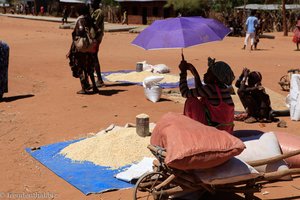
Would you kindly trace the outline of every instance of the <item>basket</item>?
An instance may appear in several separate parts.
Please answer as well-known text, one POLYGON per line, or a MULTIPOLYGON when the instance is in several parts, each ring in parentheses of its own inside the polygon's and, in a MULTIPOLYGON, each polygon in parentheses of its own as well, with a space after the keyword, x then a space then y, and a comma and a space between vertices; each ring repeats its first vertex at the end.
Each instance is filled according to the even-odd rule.
POLYGON ((159 86, 154 86, 150 88, 145 87, 144 90, 145 95, 147 99, 153 102, 158 102, 162 94, 162 88, 159 86))

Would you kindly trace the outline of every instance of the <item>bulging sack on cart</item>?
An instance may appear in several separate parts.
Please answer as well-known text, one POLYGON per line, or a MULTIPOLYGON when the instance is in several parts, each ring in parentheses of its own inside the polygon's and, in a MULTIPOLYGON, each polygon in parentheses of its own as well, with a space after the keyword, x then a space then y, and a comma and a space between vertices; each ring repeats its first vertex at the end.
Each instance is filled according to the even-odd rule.
POLYGON ((234 157, 225 163, 216 167, 211 168, 202 170, 195 170, 195 174, 196 178, 203 182, 203 183, 212 185, 221 184, 228 184, 235 183, 241 181, 251 180, 259 177, 260 175, 258 171, 254 168, 243 161, 235 157, 234 157))
MULTIPOLYGON (((244 143, 246 145, 246 149, 239 155, 235 157, 239 158, 245 162, 249 162, 261 159, 266 159, 272 157, 281 155, 281 149, 278 140, 276 136, 273 132, 266 132, 266 133, 259 135, 252 136, 241 138, 241 139, 244 143)), ((278 161, 266 164, 266 165, 257 166, 253 167, 259 172, 273 172, 285 170, 289 169, 288 165, 287 164, 284 160, 278 160, 278 161)), ((291 176, 287 176, 283 179, 287 180, 291 179, 291 176)))
MULTIPOLYGON (((275 132, 276 136, 277 137, 281 148, 283 152, 283 153, 287 153, 300 149, 300 136, 298 135, 291 134, 284 132, 275 132)), ((285 159, 285 160, 288 164, 290 168, 300 168, 300 155, 295 155, 297 156, 290 157, 285 159)))
POLYGON ((158 122, 151 136, 150 144, 162 147, 166 149, 167 154, 164 162, 169 166, 174 168, 183 170, 200 169, 204 169, 214 167, 224 163, 234 156, 239 155, 244 150, 245 146, 241 140, 224 131, 219 130, 213 127, 207 126, 181 114, 171 112, 164 115, 158 122))
POLYGON ((292 74, 291 77, 291 85, 290 90, 289 99, 290 107, 289 105, 290 110, 290 114, 291 120, 299 121, 300 119, 300 74, 292 74))

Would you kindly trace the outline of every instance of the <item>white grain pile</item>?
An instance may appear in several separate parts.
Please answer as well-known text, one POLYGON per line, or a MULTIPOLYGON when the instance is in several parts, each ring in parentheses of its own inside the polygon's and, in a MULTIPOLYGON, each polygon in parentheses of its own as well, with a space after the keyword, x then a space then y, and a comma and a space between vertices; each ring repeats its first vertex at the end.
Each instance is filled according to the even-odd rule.
POLYGON ((88 161, 92 162, 97 165, 110 167, 114 169, 130 164, 134 162, 142 160, 143 157, 153 157, 150 151, 147 147, 150 143, 150 137, 141 137, 137 135, 135 127, 126 128, 122 128, 114 130, 104 134, 99 134, 93 137, 88 138, 72 144, 63 149, 60 153, 64 155, 72 160, 81 162, 84 161, 88 161))
POLYGON ((165 77, 164 78, 160 83, 175 83, 179 81, 179 76, 167 74, 157 74, 147 71, 138 72, 132 71, 134 72, 126 73, 114 73, 107 76, 105 77, 110 81, 119 81, 138 82, 143 82, 143 81, 146 77, 158 75, 161 76, 165 77))

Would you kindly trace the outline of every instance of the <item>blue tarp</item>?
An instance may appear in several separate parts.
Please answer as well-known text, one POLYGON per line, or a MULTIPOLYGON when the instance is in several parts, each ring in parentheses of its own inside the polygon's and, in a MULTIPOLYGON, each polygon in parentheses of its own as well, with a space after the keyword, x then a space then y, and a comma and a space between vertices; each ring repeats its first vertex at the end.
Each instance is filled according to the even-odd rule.
POLYGON ((135 186, 131 184, 114 178, 115 175, 128 166, 125 166, 116 170, 113 170, 108 167, 94 165, 93 163, 89 162, 75 162, 70 159, 65 157, 59 153, 62 149, 69 145, 80 140, 74 140, 72 141, 62 142, 45 146, 43 146, 38 149, 33 151, 28 148, 26 150, 29 154, 56 174, 63 179, 78 189, 86 195, 93 193, 99 193, 111 190, 115 190, 119 189, 130 188, 135 186))
MULTIPOLYGON (((103 78, 105 80, 107 80, 106 76, 107 76, 114 73, 129 73, 134 71, 136 70, 120 70, 118 71, 102 72, 103 78)), ((160 83, 160 86, 163 88, 178 88, 179 86, 179 81, 178 82, 172 83, 160 83)), ((142 82, 138 82, 122 81, 118 81, 116 82, 125 83, 129 83, 139 85, 143 86, 142 85, 143 83, 142 82)), ((194 85, 194 79, 192 78, 193 79, 188 79, 188 85, 191 87, 195 86, 194 85)), ((179 80, 179 78, 177 79, 179 80)))

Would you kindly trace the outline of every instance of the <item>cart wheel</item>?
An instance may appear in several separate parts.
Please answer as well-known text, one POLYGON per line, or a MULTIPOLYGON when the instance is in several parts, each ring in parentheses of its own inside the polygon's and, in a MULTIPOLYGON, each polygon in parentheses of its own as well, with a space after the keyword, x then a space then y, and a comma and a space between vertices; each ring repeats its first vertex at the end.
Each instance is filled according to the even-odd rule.
POLYGON ((245 193, 244 196, 245 194, 245 199, 248 200, 254 200, 254 195, 253 194, 245 193))
POLYGON ((166 197, 161 196, 157 197, 153 195, 152 196, 152 192, 154 188, 154 187, 161 183, 161 182, 165 180, 166 176, 159 172, 149 172, 151 173, 146 173, 146 174, 140 177, 136 183, 134 190, 134 200, 164 200, 168 198, 166 197))
POLYGON ((289 91, 290 87, 290 82, 288 76, 289 75, 285 75, 281 77, 279 83, 283 90, 285 91, 289 91))

